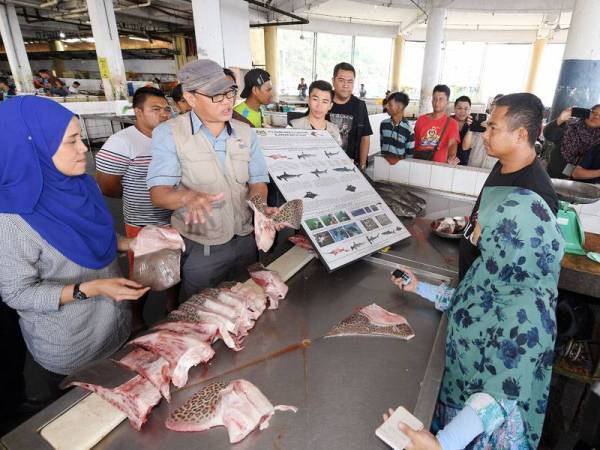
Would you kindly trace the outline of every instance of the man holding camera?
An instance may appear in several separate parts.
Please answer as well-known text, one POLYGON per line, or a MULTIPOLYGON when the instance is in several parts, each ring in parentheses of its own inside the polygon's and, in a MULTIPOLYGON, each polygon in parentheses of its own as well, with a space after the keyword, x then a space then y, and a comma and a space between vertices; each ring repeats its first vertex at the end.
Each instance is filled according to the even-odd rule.
POLYGON ((467 96, 459 96, 454 103, 454 113, 451 117, 458 123, 459 135, 460 140, 457 147, 457 156, 460 160, 459 165, 468 165, 469 157, 471 149, 473 134, 471 130, 473 119, 470 113, 471 111, 471 99, 467 96))

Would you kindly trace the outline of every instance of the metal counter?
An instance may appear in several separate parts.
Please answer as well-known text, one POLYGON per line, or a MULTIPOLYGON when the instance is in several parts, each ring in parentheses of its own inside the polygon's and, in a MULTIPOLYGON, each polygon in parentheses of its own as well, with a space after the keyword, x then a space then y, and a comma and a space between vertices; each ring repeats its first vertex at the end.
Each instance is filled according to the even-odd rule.
MULTIPOLYGON (((279 412, 273 417, 269 428, 261 432, 256 431, 235 447, 242 449, 278 448, 283 449, 342 449, 387 448, 374 434, 384 410, 401 404, 416 412, 425 424, 431 420, 443 370, 445 323, 432 304, 412 294, 402 294, 390 281, 390 262, 369 258, 330 274, 315 259, 289 281, 290 292, 278 310, 265 312, 247 338, 244 350, 236 353, 217 343, 215 358, 208 364, 190 370, 190 380, 184 389, 174 391, 170 404, 163 400, 151 413, 141 432, 135 432, 125 420, 94 448, 100 449, 161 448, 195 448, 218 449, 231 447, 223 427, 200 433, 178 433, 167 430, 163 425, 170 411, 182 404, 208 380, 244 378, 256 384, 273 404, 291 404, 300 408, 297 414, 279 412), (321 338, 331 327, 351 314, 354 308, 373 303, 405 316, 417 334, 410 342, 387 338, 357 337, 321 338)), ((4 437, 1 442, 9 449, 50 448, 39 434, 39 429, 89 394, 78 387, 4 437)), ((105 385, 118 384, 130 376, 127 371, 102 362, 105 385)), ((443 276, 424 274, 430 282, 449 281, 443 276)))

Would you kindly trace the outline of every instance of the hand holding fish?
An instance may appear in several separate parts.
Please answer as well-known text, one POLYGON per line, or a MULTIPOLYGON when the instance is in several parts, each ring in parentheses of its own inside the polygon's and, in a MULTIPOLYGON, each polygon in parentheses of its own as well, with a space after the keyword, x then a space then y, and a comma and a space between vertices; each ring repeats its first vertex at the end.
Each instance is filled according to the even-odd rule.
POLYGON ((183 201, 186 211, 184 220, 186 224, 206 223, 206 216, 211 216, 214 202, 223 201, 225 193, 211 194, 204 193, 202 192, 188 191, 183 201))
MULTIPOLYGON (((268 207, 268 206, 264 208, 264 210, 265 216, 268 218, 272 218, 280 212, 280 209, 276 207, 268 207)), ((287 226, 283 223, 275 222, 273 225, 275 229, 275 231, 280 231, 286 227, 287 226)))
POLYGON ((460 163, 460 159, 458 157, 454 156, 455 157, 450 157, 447 162, 448 162, 449 165, 456 166, 460 163))

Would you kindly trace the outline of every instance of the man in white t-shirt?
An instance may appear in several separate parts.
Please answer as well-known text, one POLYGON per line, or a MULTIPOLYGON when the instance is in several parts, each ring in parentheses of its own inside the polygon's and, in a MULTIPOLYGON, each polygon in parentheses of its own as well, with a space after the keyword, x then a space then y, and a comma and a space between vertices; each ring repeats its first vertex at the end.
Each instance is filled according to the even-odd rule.
MULTIPOLYGON (((153 129, 172 117, 172 111, 163 92, 153 87, 141 87, 133 95, 133 106, 136 118, 136 124, 111 135, 96 156, 96 179, 104 195, 110 197, 123 199, 123 213, 127 237, 135 238, 144 225, 170 225, 171 211, 158 208, 152 204, 146 182, 147 170, 152 158, 151 149, 153 129)), ((134 302, 133 313, 134 331, 145 327, 142 317, 143 301, 134 302)), ((175 309, 176 296, 174 292, 167 292, 168 302, 167 309, 175 309)), ((133 267, 133 257, 130 251, 129 260, 130 275, 133 267)))

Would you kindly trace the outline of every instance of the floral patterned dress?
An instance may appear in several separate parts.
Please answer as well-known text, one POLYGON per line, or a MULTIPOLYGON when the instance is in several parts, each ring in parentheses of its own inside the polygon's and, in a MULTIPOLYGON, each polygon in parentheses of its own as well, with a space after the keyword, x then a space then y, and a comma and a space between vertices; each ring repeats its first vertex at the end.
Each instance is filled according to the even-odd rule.
POLYGON ((484 189, 479 213, 480 237, 478 244, 481 253, 455 291, 444 286, 438 289, 435 301, 438 308, 448 312, 448 327, 446 341, 446 365, 436 412, 436 421, 442 428, 466 405, 471 406, 482 420, 484 432, 469 445, 469 449, 534 449, 538 446, 546 410, 553 359, 553 351, 556 334, 555 311, 560 264, 564 251, 564 242, 555 218, 542 198, 532 191, 510 187, 492 187, 484 189))

